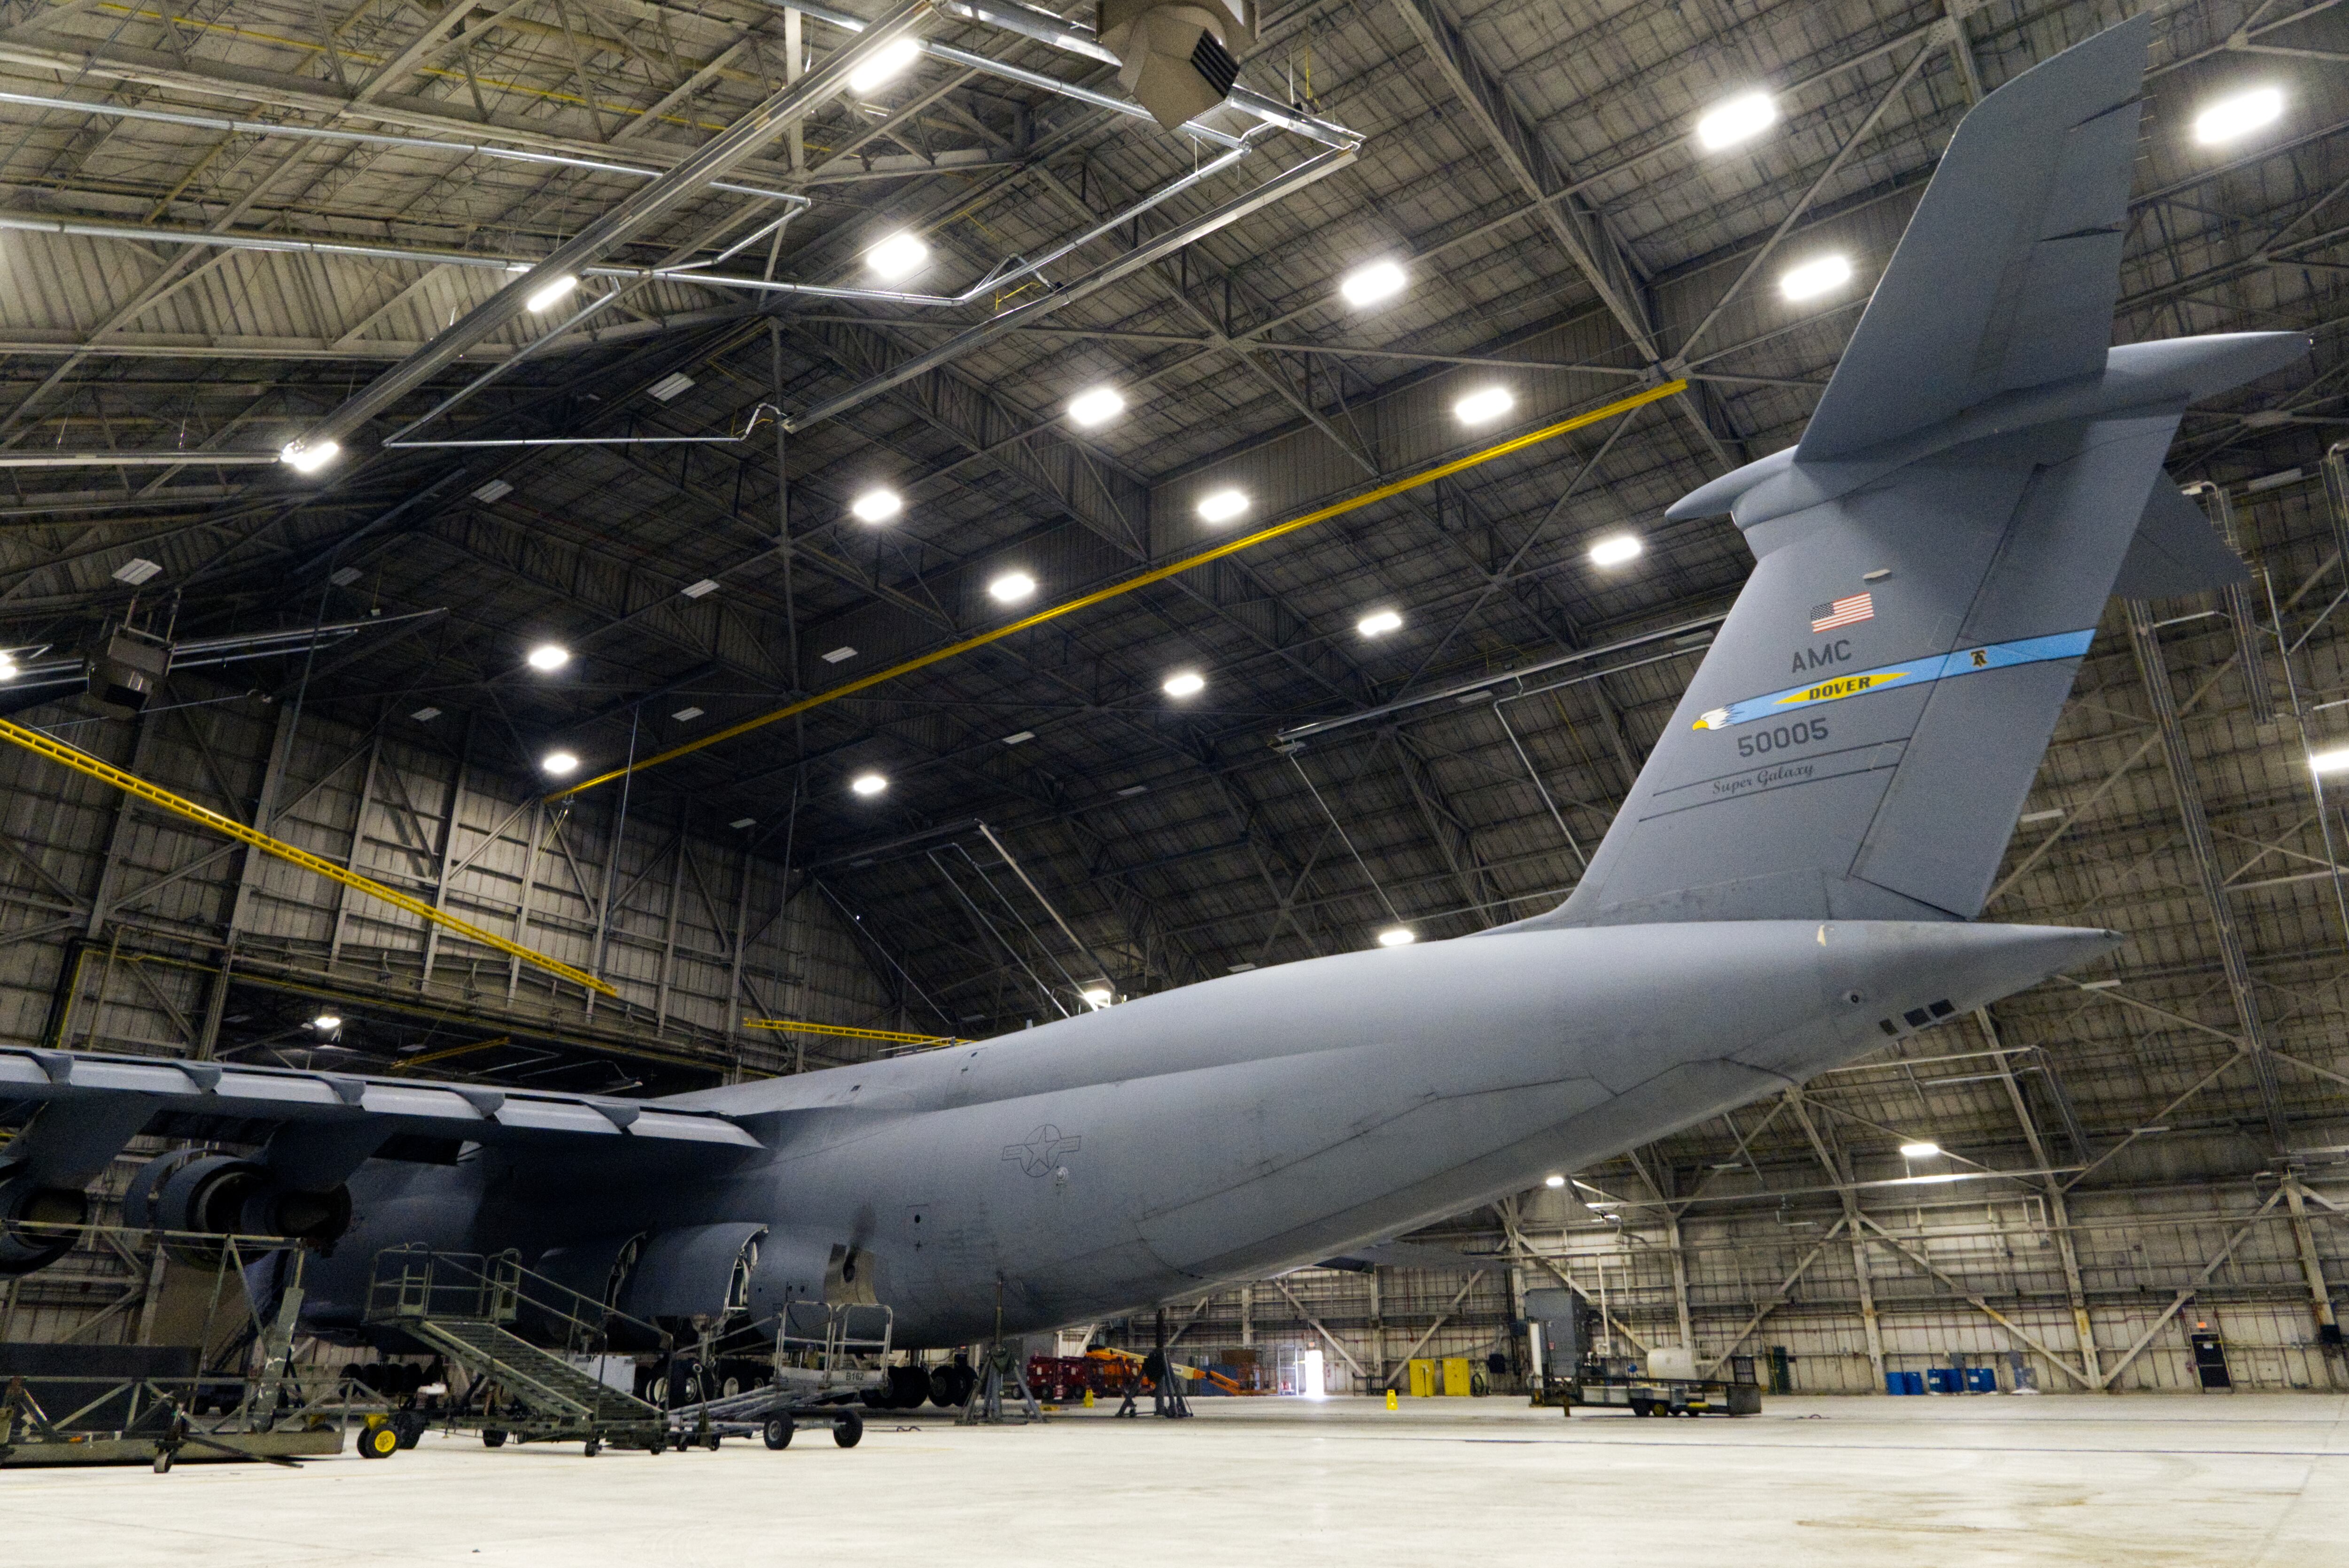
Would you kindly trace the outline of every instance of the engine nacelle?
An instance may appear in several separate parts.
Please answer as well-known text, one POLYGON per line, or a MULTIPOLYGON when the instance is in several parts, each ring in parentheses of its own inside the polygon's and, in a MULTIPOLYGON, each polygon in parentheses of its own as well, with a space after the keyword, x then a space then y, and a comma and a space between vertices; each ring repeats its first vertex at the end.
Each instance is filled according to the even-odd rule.
POLYGON ((75 1230, 47 1227, 78 1227, 88 1223, 91 1210, 86 1194, 77 1190, 45 1186, 25 1176, 0 1181, 0 1277, 30 1274, 59 1259, 73 1247, 78 1238, 75 1230))
POLYGON ((320 1247, 331 1243, 347 1230, 353 1214, 350 1195, 345 1184, 315 1193, 286 1187, 263 1162, 191 1149, 154 1160, 133 1181, 123 1201, 125 1219, 132 1227, 167 1232, 164 1246, 171 1257, 192 1267, 217 1271, 229 1261, 224 1239, 232 1235, 284 1236, 320 1247))

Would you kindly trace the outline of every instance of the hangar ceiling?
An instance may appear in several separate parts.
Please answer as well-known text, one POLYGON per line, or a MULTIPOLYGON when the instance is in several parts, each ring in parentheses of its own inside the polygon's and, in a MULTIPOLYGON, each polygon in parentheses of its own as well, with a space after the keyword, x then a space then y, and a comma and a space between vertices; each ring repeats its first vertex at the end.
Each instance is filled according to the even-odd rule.
MULTIPOLYGON (((1050 1016, 1098 978, 1126 996, 1371 942, 1385 927, 1456 937, 1548 906, 1569 889, 1751 561, 1725 521, 1666 525, 1661 507, 1709 477, 1794 441, 1951 130, 1975 98, 2124 14, 2116 5, 1342 0, 1274 6, 1240 79, 1261 98, 1185 138, 1118 110, 1114 71, 1018 7, 944 6, 910 23, 935 50, 870 90, 853 90, 638 224, 543 314, 512 311, 379 411, 353 400, 745 119, 852 40, 840 17, 742 0, 306 1, 0 4, 0 636, 29 668, 135 612, 186 642, 359 624, 340 640, 238 662, 209 700, 298 690, 306 712, 440 747, 470 717, 474 763, 533 791, 554 748, 598 774, 1438 461, 1676 378, 1687 390, 633 775, 639 807, 683 799, 812 866, 892 957, 895 1014, 834 1021, 975 1035, 1050 1016), (1071 930, 1061 975, 1040 974, 972 919, 997 861, 970 823, 998 827, 1071 930), (1692 129, 1708 108, 1761 88, 1780 119, 1750 142, 1706 151, 1692 129), (1790 303, 1778 275, 1829 253, 1850 260, 1849 284, 1790 303), (900 233, 929 250, 909 280, 877 282, 867 252, 900 233), (1340 283, 1381 259, 1403 268, 1401 293, 1362 307, 1340 283), (1444 698, 1275 747, 1280 732, 1433 694, 1444 698), (305 476, 274 456, 332 429, 341 455, 305 476), (1495 385, 1516 406, 1472 430, 1453 406, 1495 385), (1087 427, 1066 406, 1101 386, 1124 407, 1087 427), (1644 552, 1601 568, 1588 547, 1628 530, 1644 552), (878 526, 851 510, 875 488, 903 500, 878 526), (1230 490, 1246 509, 1211 524, 1198 503, 1230 490), (1035 587, 1008 606, 988 586, 1016 572, 1035 587), (546 640, 572 655, 552 674, 524 662, 546 640)), ((2315 335, 2313 366, 2189 415, 2171 470, 2226 487, 2292 655, 2265 646, 2263 722, 2230 621, 2202 603, 2156 606, 2147 645, 2116 605, 2064 719, 1990 915, 2117 926, 2133 937, 2094 993, 2048 987, 1969 1026, 1962 1049, 2042 1052, 2020 1081, 2052 1145, 2027 1150, 1999 1072, 1872 1068, 1820 1088, 1854 1126, 1931 1133, 2013 1168, 2093 1161, 2183 1094, 2230 1166, 2311 1142, 2339 1097, 2344 903, 2303 752, 2344 727, 2337 517, 2319 477, 2344 406, 2349 30, 2331 5, 2177 4, 2158 17, 2116 340, 2287 326, 2315 335), (2259 84, 2282 89, 2282 120, 2221 147, 2190 133, 2202 106, 2259 84), (2184 811, 2140 648, 2160 647, 2203 829, 2184 811)), ((1691 1171, 1747 1138, 1718 1125, 1683 1140, 1691 1171)), ((0 703, 41 723, 61 689, 21 685, 0 703)), ((1811 1158, 1790 1119, 1755 1147, 1811 1158)), ((1953 1027, 1894 1053, 1948 1057, 1953 1027)))

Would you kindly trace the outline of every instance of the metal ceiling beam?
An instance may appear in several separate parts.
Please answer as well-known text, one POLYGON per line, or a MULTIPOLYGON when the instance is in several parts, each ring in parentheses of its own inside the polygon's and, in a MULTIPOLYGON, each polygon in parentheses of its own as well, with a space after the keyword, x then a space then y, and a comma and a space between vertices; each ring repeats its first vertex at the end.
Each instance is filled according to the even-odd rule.
POLYGON ((928 0, 907 0, 803 76, 767 98, 671 170, 630 194, 537 263, 305 431, 297 444, 314 448, 348 436, 519 315, 530 295, 556 279, 572 275, 626 242, 820 107, 846 90, 851 75, 897 39, 911 36, 933 11, 928 0))

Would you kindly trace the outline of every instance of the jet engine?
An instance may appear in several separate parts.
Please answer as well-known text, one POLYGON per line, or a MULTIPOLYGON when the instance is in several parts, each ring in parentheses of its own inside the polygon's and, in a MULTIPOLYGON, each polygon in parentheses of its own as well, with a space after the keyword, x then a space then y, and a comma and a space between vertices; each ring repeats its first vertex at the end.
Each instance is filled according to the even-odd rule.
POLYGON ((282 1236, 321 1246, 338 1239, 349 1226, 353 1209, 347 1187, 340 1183, 322 1191, 304 1191, 285 1185, 264 1162, 190 1149, 156 1159, 135 1180, 124 1198, 124 1218, 132 1227, 174 1233, 163 1243, 170 1255, 191 1267, 216 1270, 227 1264, 225 1238, 233 1235, 282 1236))
POLYGON ((1255 0, 1100 0, 1097 12, 1097 37, 1120 61, 1119 79, 1129 94, 1169 132, 1223 103, 1235 83, 1238 59, 1256 45, 1255 0))
POLYGON ((72 1248, 78 1236, 73 1231, 27 1230, 26 1226, 81 1226, 89 1220, 88 1198, 80 1191, 44 1185, 26 1176, 0 1181, 0 1277, 31 1274, 57 1260, 72 1248))

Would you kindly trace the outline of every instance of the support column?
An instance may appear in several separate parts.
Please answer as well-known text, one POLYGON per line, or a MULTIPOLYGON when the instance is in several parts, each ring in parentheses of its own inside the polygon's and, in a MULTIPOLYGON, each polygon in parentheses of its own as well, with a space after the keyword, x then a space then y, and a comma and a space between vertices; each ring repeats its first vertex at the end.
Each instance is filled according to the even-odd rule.
MULTIPOLYGON (((513 940, 519 945, 528 946, 528 925, 535 884, 541 845, 546 830, 546 811, 543 801, 533 801, 525 830, 527 837, 518 892, 513 940)), ((521 967, 521 959, 516 955, 509 958, 505 999, 510 1005, 516 1000, 521 967)))
POLYGON ((2305 1208, 2303 1190, 2298 1175, 2286 1176, 2282 1189, 2288 1206, 2299 1259, 2310 1291, 2313 1315, 2328 1387, 2340 1387, 2344 1380, 2343 1351, 2338 1323, 2305 1208))
MULTIPOLYGON (((237 851, 239 864, 235 890, 225 923, 218 966, 196 1038, 191 1042, 192 1057, 202 1060, 213 1056, 224 1012, 240 934, 249 915, 261 856, 252 847, 240 845, 237 851)), ((274 833, 276 804, 294 739, 294 711, 290 704, 276 704, 264 769, 251 818, 253 827, 264 833, 274 833)))
POLYGON ((1671 1282, 1681 1345, 1693 1353, 1694 1346, 1688 1278, 1679 1212, 1668 1211, 1666 1234, 1671 1266, 1671 1282))
MULTIPOLYGON (((470 763, 473 720, 469 715, 461 736, 456 762, 444 799, 443 823, 438 854, 432 905, 436 910, 444 909, 456 866, 455 848, 459 820, 464 798, 464 784, 470 763)), ((419 984, 419 994, 428 988, 439 949, 441 928, 438 923, 427 923, 419 984)))
POLYGON ((682 895, 690 827, 690 801, 681 804, 664 925, 663 946, 657 979, 654 1024, 656 1034, 663 1032, 671 992, 676 954, 678 909, 682 895))
MULTIPOLYGON (((2065 1281, 2068 1304, 2075 1325, 2075 1345, 2091 1386, 2101 1387, 2100 1358, 2077 1260, 2065 1193, 2061 1181, 2050 1173, 2035 1182, 2047 1207, 2048 1220, 2065 1281)), ((2043 1140, 2003 1049, 1999 1034, 1986 1006, 1976 1010, 1975 1021, 1992 1049, 2000 1053, 1994 1060, 2038 1170, 2049 1171, 2052 1165, 2043 1140)))
POLYGON ((2271 1150, 2280 1153, 2291 1146, 2284 1112, 2253 981, 2225 887, 2225 872, 2220 865, 2159 639, 2146 602, 2128 599, 2127 605, 2133 645, 2154 712, 2188 841, 2211 919, 2225 976, 2240 1022, 2248 1058, 2256 1080, 2270 1134, 2271 1150))
POLYGON ((1837 1186, 1850 1242, 1865 1342, 1873 1380, 1870 1392, 1880 1395, 1886 1393, 1886 1368, 1879 1318, 1874 1296, 1868 1240, 1847 1161, 1830 1151, 1810 1118, 1797 1090, 1786 1090, 1787 1101, 1804 1130, 1816 1155, 1837 1186))

